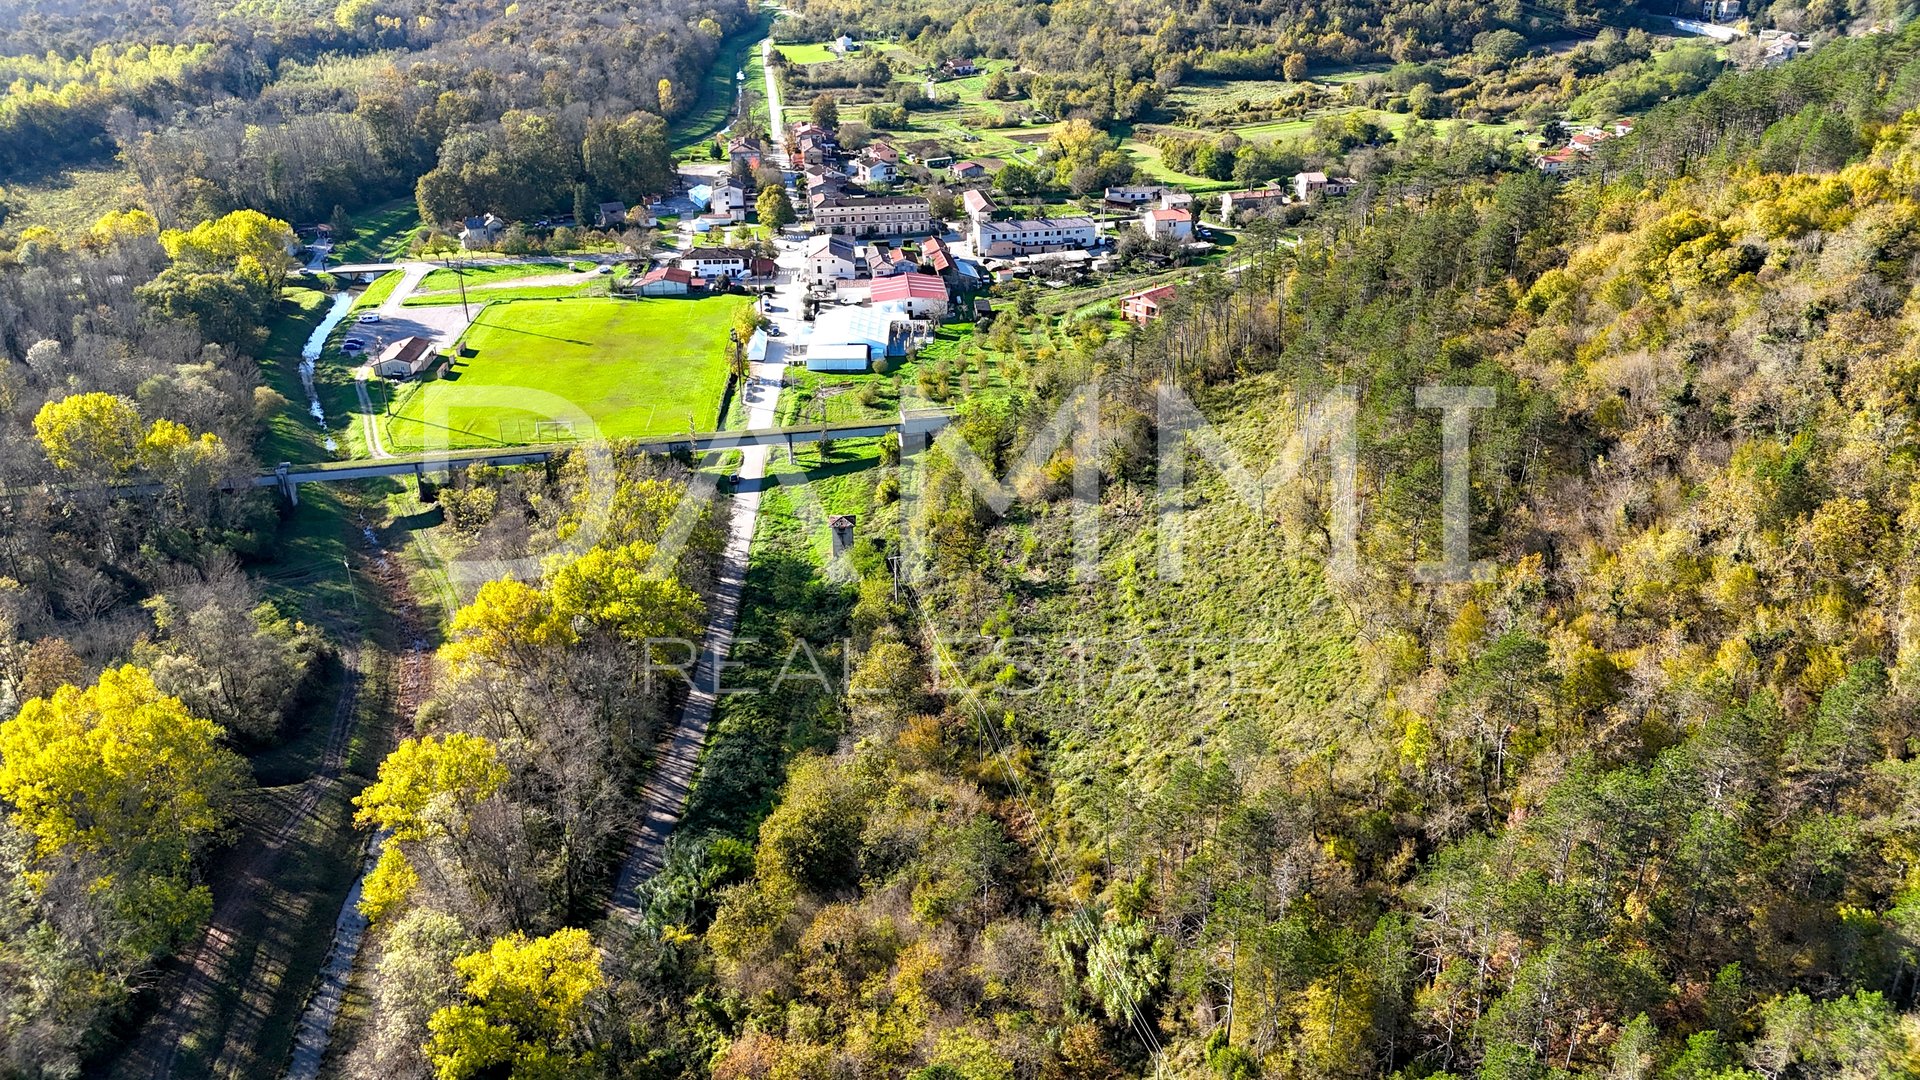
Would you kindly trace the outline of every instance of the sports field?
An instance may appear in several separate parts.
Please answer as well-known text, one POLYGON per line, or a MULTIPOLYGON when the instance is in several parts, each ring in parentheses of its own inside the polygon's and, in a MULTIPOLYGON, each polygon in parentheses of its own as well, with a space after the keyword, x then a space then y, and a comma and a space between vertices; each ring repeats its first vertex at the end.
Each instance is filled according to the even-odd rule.
POLYGON ((728 335, 734 309, 750 301, 746 297, 524 300, 490 304, 466 334, 467 355, 446 376, 399 389, 383 422, 385 442, 393 452, 509 445, 599 436, 634 437, 713 429, 726 375, 728 335))

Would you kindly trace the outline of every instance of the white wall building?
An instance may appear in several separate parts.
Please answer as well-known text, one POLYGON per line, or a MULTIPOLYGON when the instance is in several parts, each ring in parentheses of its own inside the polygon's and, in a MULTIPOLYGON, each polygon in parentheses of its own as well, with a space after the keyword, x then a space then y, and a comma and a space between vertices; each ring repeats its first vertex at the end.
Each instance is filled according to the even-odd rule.
POLYGON ((821 234, 810 238, 805 250, 806 268, 806 281, 811 285, 828 285, 835 281, 855 279, 860 271, 855 259, 855 244, 845 236, 821 234))
POLYGON ((976 254, 981 257, 1007 258, 1037 252, 1091 248, 1099 242, 1096 222, 1090 217, 1063 217, 1063 218, 998 221, 975 220, 972 230, 972 240, 976 254))
POLYGON ((1193 230, 1192 214, 1186 209, 1172 209, 1156 208, 1147 210, 1141 216, 1142 228, 1151 240, 1167 238, 1183 241, 1191 239, 1193 230))

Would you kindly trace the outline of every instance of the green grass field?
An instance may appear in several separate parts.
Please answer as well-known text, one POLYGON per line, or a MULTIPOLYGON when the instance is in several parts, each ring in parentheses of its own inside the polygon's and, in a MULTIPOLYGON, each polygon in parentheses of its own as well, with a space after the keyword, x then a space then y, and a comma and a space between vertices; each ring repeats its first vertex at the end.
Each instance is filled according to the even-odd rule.
POLYGON ((387 443, 394 452, 533 443, 567 437, 552 421, 572 422, 574 436, 639 437, 713 428, 726 374, 727 335, 734 310, 749 301, 744 297, 726 296, 687 300, 663 299, 625 300, 590 298, 492 303, 468 331, 464 342, 471 351, 446 377, 403 388, 396 396, 384 428, 387 443))
POLYGON ((411 197, 403 197, 373 206, 351 214, 354 236, 337 243, 328 260, 333 264, 385 261, 405 256, 416 232, 422 225, 416 203, 411 197))
MULTIPOLYGON (((839 62, 842 58, 826 43, 809 43, 805 44, 782 44, 776 46, 777 51, 791 64, 802 66, 823 63, 839 62)), ((888 42, 860 41, 855 56, 861 58, 876 53, 887 53, 900 49, 898 45, 888 42)))
POLYGON ((484 263, 455 268, 433 270, 422 279, 416 291, 424 292, 457 289, 463 278, 469 290, 478 285, 529 277, 571 272, 572 267, 569 263, 553 261, 549 262, 484 263))
POLYGON ((352 307, 356 311, 378 307, 390 297, 404 275, 403 270, 390 271, 375 279, 355 298, 352 307))

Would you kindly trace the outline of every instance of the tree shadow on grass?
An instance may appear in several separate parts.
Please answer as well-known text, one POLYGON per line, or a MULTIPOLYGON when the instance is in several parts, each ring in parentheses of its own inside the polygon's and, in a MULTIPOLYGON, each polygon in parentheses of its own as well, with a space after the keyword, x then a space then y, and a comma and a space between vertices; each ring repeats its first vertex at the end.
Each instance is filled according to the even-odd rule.
POLYGON ((741 492, 765 491, 776 487, 803 484, 868 470, 880 466, 880 457, 869 455, 838 460, 797 473, 788 472, 758 479, 741 479, 737 490, 741 492))
POLYGON ((592 342, 553 335, 511 326, 494 323, 488 323, 487 328, 495 331, 516 334, 583 346, 592 346, 592 342))

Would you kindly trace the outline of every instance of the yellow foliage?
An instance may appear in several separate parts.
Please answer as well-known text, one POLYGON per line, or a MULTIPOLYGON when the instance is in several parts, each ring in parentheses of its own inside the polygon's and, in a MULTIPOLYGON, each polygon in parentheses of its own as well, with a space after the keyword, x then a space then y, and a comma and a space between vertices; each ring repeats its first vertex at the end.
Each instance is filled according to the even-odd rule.
POLYGON ((589 1000, 605 986, 600 954, 585 929, 569 928, 533 940, 517 932, 496 940, 488 950, 459 958, 454 965, 464 981, 465 1002, 441 1008, 429 1019, 430 1040, 425 1049, 439 1080, 462 1080, 483 1075, 534 1078, 592 1075, 597 1055, 589 1040, 589 1000))
POLYGON ((422 839, 437 829, 452 830, 463 811, 492 795, 509 778, 505 766, 499 763, 493 744, 483 737, 455 732, 442 739, 434 736, 403 740, 379 767, 378 778, 353 800, 357 808, 355 823, 389 829, 398 840, 422 839))
POLYGON ((370 920, 377 921, 406 898, 419 883, 418 873, 397 844, 390 842, 383 844, 380 857, 374 869, 363 881, 359 910, 370 920))
POLYGON ((153 216, 145 210, 136 208, 118 212, 110 212, 100 217, 90 229, 90 235, 100 243, 109 244, 136 237, 158 235, 158 225, 153 216))
POLYGON ((113 474, 126 473, 136 464, 144 435, 142 420, 136 406, 126 398, 102 392, 89 392, 47 402, 41 407, 34 420, 35 433, 51 463, 62 470, 89 467, 113 474))
POLYGON ((224 733, 218 725, 190 714, 180 700, 160 693, 147 671, 131 665, 105 671, 91 688, 63 686, 47 698, 30 699, 13 719, 0 724, 0 797, 13 807, 12 822, 35 837, 41 856, 69 847, 140 861, 167 873, 182 871, 196 844, 225 824, 227 800, 247 782, 245 762, 220 744, 224 733))

